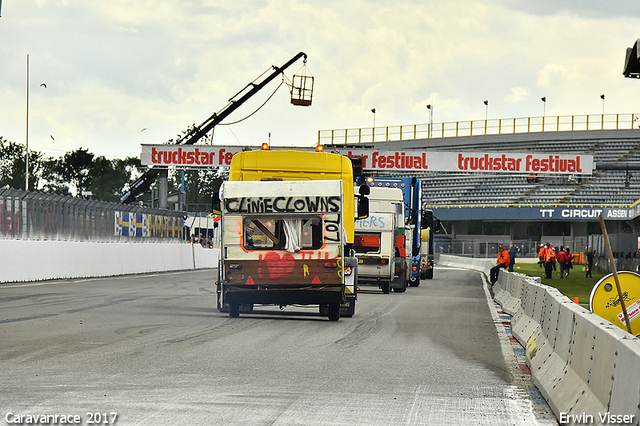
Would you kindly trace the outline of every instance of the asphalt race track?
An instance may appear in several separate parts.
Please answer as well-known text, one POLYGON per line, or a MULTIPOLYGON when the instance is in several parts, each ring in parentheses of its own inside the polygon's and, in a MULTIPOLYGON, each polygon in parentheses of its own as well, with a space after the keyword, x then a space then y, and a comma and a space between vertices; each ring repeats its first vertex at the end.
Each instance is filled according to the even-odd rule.
POLYGON ((27 416, 50 416, 51 424, 184 425, 528 425, 557 425, 556 420, 516 364, 508 338, 488 299, 480 273, 438 268, 434 278, 404 292, 385 295, 377 288, 367 287, 359 294, 356 315, 333 323, 319 315, 317 307, 256 307, 253 313, 231 318, 215 309, 214 270, 195 271, 82 280, 53 281, 0 285, 0 424, 27 424, 27 416))

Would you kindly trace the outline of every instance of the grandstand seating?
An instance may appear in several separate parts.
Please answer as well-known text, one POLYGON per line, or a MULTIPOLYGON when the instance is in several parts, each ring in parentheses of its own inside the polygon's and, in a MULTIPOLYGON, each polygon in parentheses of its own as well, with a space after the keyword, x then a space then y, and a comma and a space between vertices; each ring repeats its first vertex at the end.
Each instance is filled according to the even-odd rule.
MULTIPOLYGON (((514 152, 581 153, 593 155, 596 168, 592 176, 539 175, 532 182, 527 175, 445 172, 415 172, 410 174, 421 177, 423 189, 423 204, 431 206, 442 205, 551 204, 571 204, 628 205, 640 200, 640 170, 613 170, 597 168, 598 163, 640 162, 640 130, 606 130, 601 131, 557 132, 550 135, 545 133, 523 135, 505 135, 421 140, 401 143, 403 148, 419 148, 437 151, 455 150, 475 152, 514 152)), ((390 147, 396 143, 386 142, 390 147)))

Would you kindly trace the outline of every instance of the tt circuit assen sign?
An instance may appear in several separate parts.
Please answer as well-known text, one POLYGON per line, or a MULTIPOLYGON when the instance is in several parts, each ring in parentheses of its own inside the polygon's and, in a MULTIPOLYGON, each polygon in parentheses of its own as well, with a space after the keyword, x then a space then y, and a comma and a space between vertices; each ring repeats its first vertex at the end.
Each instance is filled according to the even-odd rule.
MULTIPOLYGON (((443 151, 405 150, 401 151, 379 150, 371 148, 360 148, 340 150, 327 146, 324 152, 333 152, 350 157, 361 157, 364 171, 386 171, 397 172, 420 171, 468 172, 475 173, 539 173, 585 175, 590 175, 594 167, 593 156, 580 154, 506 153, 495 152, 489 153, 482 153, 458 151, 443 151)), ((141 163, 146 166, 171 166, 191 168, 229 166, 233 155, 246 149, 238 146, 183 145, 142 145, 141 163)), ((271 149, 292 149, 313 150, 314 148, 279 147, 271 149)))
POLYGON ((573 205, 539 206, 517 205, 510 206, 499 205, 438 206, 427 206, 440 220, 451 221, 480 220, 502 220, 525 221, 597 221, 600 215, 607 221, 616 221, 631 220, 640 215, 640 206, 630 207, 607 207, 591 205, 573 205))

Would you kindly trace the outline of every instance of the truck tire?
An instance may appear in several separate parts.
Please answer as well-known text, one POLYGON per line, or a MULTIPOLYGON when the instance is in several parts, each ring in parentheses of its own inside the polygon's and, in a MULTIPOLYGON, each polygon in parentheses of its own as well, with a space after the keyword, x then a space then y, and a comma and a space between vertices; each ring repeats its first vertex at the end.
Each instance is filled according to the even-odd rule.
POLYGON ((433 269, 428 269, 425 275, 426 275, 426 279, 433 279, 433 269))
POLYGON ((234 318, 238 318, 239 316, 239 305, 235 304, 229 304, 229 317, 234 318))
POLYGON ((328 317, 330 321, 338 321, 340 318, 340 303, 331 303, 330 305, 329 303, 329 308, 328 317))
POLYGON ((407 281, 405 280, 403 280, 402 285, 401 287, 396 287, 392 289, 396 292, 402 293, 406 291, 407 285, 407 281))
POLYGON ((328 316, 329 314, 329 305, 326 304, 322 305, 323 304, 319 305, 319 312, 321 316, 328 316))
POLYGON ((355 313, 356 300, 350 300, 347 306, 345 307, 341 307, 341 316, 344 317, 352 317, 355 313))
POLYGON ((383 284, 382 282, 381 288, 384 294, 389 294, 390 292, 390 287, 391 283, 389 282, 384 282, 383 284))

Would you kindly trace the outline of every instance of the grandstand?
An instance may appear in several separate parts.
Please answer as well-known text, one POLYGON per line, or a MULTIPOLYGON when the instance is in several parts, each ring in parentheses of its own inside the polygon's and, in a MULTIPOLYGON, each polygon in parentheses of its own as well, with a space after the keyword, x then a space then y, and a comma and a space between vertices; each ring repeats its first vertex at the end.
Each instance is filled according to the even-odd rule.
POLYGON ((593 155, 596 168, 591 177, 568 176, 551 173, 537 176, 476 173, 432 172, 420 174, 423 178, 423 204, 427 206, 482 204, 528 205, 535 204, 596 205, 630 205, 640 199, 640 170, 624 169, 625 164, 640 161, 640 130, 600 130, 596 131, 562 132, 542 132, 511 135, 490 135, 394 142, 382 142, 395 149, 415 149, 439 151, 507 152, 586 153, 593 155), (616 170, 600 168, 603 164, 610 165, 617 162, 624 170, 616 170))
POLYGON ((415 174, 424 177, 424 203, 429 206, 471 204, 501 204, 516 205, 539 204, 587 204, 630 205, 640 199, 640 170, 637 164, 626 169, 625 165, 640 161, 640 114, 588 115, 532 117, 393 126, 374 128, 325 130, 318 133, 318 142, 328 146, 342 146, 348 148, 369 147, 394 150, 493 152, 566 154, 576 153, 593 155, 596 169, 591 177, 547 174, 536 176, 477 173, 440 173, 434 172, 415 174))
MULTIPOLYGON (((555 154, 578 153, 593 155, 596 168, 591 176, 571 176, 549 173, 532 176, 527 174, 441 172, 423 171, 407 173, 422 178, 424 206, 503 204, 508 205, 555 204, 576 205, 630 205, 640 199, 640 130, 600 130, 595 131, 561 132, 541 132, 521 134, 490 135, 369 143, 365 146, 378 148, 383 147, 393 150, 496 152, 524 153, 531 152, 555 154)), ((360 145, 345 145, 346 148, 356 148, 360 145)))
MULTIPOLYGON (((595 166, 592 175, 572 175, 548 173, 535 175, 526 174, 441 172, 418 171, 403 173, 420 177, 422 184, 422 207, 433 210, 436 217, 448 223, 451 239, 465 239, 475 241, 528 242, 532 252, 540 241, 550 239, 582 248, 590 244, 587 235, 599 233, 598 214, 606 218, 611 232, 636 231, 635 219, 640 213, 635 205, 640 199, 640 129, 622 129, 540 132, 433 138, 366 143, 367 147, 392 150, 448 151, 500 153, 593 154, 595 166), (485 235, 470 235, 470 221, 497 222, 507 223, 510 229, 503 234, 495 235, 485 235), (532 222, 545 222, 541 227, 531 226, 532 222)), ((619 248, 620 253, 636 253, 635 247, 619 248)), ((344 148, 358 148, 365 144, 345 144, 344 148)), ((484 248, 485 255, 492 255, 493 249, 484 248)))

